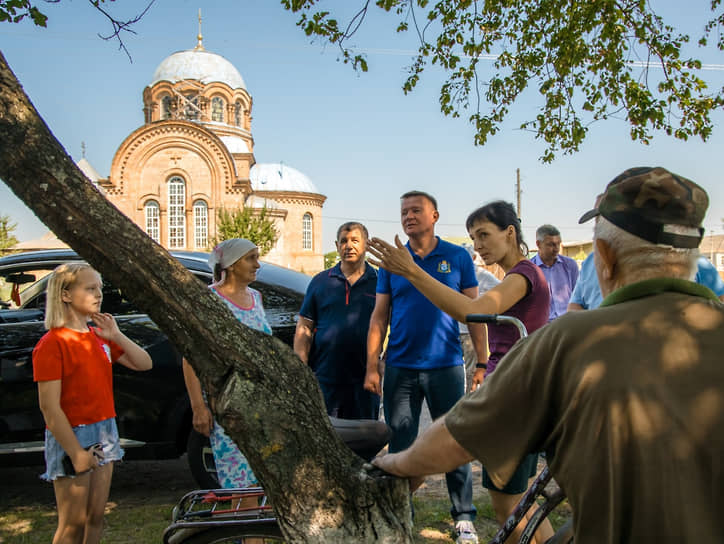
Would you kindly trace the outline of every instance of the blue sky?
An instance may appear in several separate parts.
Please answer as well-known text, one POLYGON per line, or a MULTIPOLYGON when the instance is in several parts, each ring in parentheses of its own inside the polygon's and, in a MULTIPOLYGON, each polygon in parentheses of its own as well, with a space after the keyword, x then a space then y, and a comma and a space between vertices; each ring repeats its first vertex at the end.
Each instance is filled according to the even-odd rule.
MULTIPOLYGON (((389 239, 399 232, 399 194, 411 189, 427 190, 438 198, 441 216, 437 232, 449 236, 465 236, 464 221, 469 212, 487 201, 500 198, 514 202, 516 169, 520 169, 522 184, 522 220, 527 241, 534 246, 534 228, 543 223, 553 223, 561 230, 564 241, 590 239, 591 227, 576 222, 609 180, 630 166, 659 165, 693 179, 708 190, 711 202, 705 223, 708 233, 723 234, 724 194, 719 162, 724 136, 719 129, 706 144, 699 141, 679 142, 659 134, 648 147, 631 141, 624 121, 613 120, 592 126, 581 152, 546 165, 537 160, 544 148, 530 135, 515 129, 521 120, 537 115, 532 92, 518 105, 512 122, 482 148, 472 144, 472 129, 464 119, 448 119, 439 112, 437 97, 441 75, 431 71, 411 95, 403 95, 401 87, 416 44, 413 35, 394 35, 395 18, 376 9, 353 43, 367 52, 370 72, 358 75, 338 60, 337 49, 312 42, 295 26, 296 16, 285 11, 273 0, 215 0, 211 2, 159 0, 135 27, 137 35, 124 38, 133 59, 132 64, 114 42, 103 42, 96 34, 108 32, 106 21, 83 0, 42 6, 49 17, 48 29, 38 29, 28 22, 0 26, 0 49, 49 127, 75 160, 81 159, 81 141, 86 143, 86 157, 102 176, 108 175, 113 155, 126 136, 143 124, 142 93, 160 62, 174 52, 195 47, 198 29, 197 10, 202 6, 204 46, 230 60, 240 72, 254 101, 252 127, 257 162, 281 161, 305 173, 328 199, 324 207, 324 252, 333 249, 334 230, 342 222, 353 219, 366 223, 372 234, 389 239)), ((8 214, 18 225, 16 234, 21 241, 37 237, 47 230, 0 182, 0 214, 8 214)), ((694 30, 701 22, 687 6, 673 2, 658 2, 664 14, 694 30)), ((146 2, 129 0, 107 5, 120 16, 138 13, 146 2)), ((724 71, 712 70, 701 73, 715 88, 724 85, 724 71)), ((708 63, 723 63, 724 55, 706 53, 701 59, 708 63)), ((349 8, 358 3, 338 0, 327 4, 349 8)))

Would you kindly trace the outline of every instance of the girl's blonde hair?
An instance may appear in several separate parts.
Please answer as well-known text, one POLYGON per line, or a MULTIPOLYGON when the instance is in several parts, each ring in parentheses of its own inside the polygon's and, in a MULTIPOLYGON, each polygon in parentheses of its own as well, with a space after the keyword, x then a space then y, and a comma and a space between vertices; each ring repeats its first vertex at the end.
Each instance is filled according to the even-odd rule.
POLYGON ((66 304, 62 299, 62 295, 63 291, 71 288, 76 282, 79 273, 85 270, 91 270, 97 273, 91 266, 85 263, 71 263, 61 265, 55 268, 49 279, 46 294, 45 321, 44 321, 46 329, 61 327, 65 324, 66 318, 66 304))

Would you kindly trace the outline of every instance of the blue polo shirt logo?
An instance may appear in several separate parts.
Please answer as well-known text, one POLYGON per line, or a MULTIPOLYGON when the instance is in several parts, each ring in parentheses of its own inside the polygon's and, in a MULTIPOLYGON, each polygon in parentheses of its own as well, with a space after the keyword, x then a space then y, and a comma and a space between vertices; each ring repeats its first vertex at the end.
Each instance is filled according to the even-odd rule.
POLYGON ((438 263, 438 266, 437 271, 440 273, 449 273, 451 272, 451 268, 449 262, 445 260, 443 260, 438 263))

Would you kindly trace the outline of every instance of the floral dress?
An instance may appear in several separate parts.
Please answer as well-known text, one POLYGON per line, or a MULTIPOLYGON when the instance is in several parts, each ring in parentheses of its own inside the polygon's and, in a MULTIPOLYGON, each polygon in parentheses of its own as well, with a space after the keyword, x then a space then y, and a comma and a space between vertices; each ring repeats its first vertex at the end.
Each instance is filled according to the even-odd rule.
MULTIPOLYGON (((233 441, 215 420, 210 436, 210 441, 217 472, 220 488, 240 488, 256 486, 258 482, 247 460, 233 441)), ((213 288, 210 289, 224 301, 238 320, 245 325, 271 335, 272 330, 265 316, 260 293, 252 288, 247 288, 254 302, 250 308, 244 308, 237 305, 213 288)))

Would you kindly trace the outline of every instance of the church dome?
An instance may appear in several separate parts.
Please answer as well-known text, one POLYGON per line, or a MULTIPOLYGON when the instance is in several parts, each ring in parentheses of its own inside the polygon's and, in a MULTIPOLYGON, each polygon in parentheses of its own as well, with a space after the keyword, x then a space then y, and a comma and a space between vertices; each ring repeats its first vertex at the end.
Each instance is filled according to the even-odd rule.
POLYGON ((319 194, 318 190, 309 178, 305 175, 297 170, 282 163, 256 163, 250 171, 250 180, 253 191, 280 191, 297 192, 319 194))
POLYGON ((161 81, 167 81, 174 83, 187 79, 199 81, 204 84, 209 84, 215 82, 221 82, 226 84, 232 89, 246 89, 244 81, 238 70, 227 60, 222 56, 198 48, 174 53, 162 61, 156 69, 149 87, 161 81))

